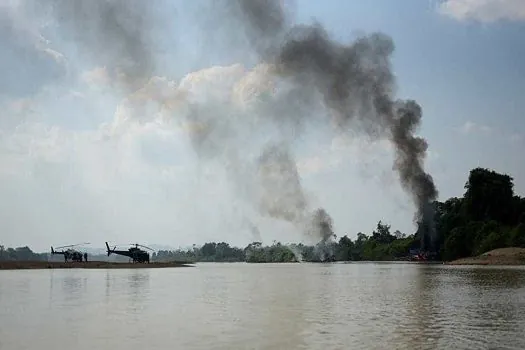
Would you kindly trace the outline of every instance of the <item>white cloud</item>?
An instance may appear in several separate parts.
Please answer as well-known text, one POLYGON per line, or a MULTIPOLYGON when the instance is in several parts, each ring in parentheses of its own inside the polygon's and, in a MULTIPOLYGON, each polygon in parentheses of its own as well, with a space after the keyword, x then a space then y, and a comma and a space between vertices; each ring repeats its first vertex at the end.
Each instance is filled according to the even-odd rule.
POLYGON ((86 97, 87 96, 83 93, 79 91, 73 90, 69 91, 67 98, 68 97, 72 97, 79 98, 81 99, 86 97))
POLYGON ((37 242, 37 247, 42 248, 41 234, 47 235, 57 241, 70 241, 71 231, 76 238, 84 236, 101 241, 125 234, 131 240, 144 240, 144 232, 150 232, 148 239, 160 240, 158 234, 166 234, 182 225, 187 228, 192 227, 191 223, 174 216, 173 212, 184 213, 184 203, 190 195, 185 184, 192 175, 191 162, 182 161, 183 166, 176 164, 154 164, 142 153, 145 142, 152 139, 157 140, 157 145, 171 142, 176 144, 176 131, 171 132, 152 123, 128 128, 125 135, 107 138, 105 130, 87 131, 74 131, 55 126, 31 123, 21 125, 11 132, 3 131, 0 135, 0 184, 1 201, 0 240, 9 243, 37 242))
POLYGON ((492 128, 486 125, 481 124, 470 121, 466 121, 459 129, 459 131, 465 134, 490 134, 494 131, 493 130, 492 128))
POLYGON ((11 101, 10 101, 9 105, 10 111, 16 114, 22 113, 26 113, 30 111, 34 103, 33 99, 27 98, 18 98, 20 99, 15 99, 11 101))
POLYGON ((476 123, 471 121, 467 121, 461 126, 456 129, 456 131, 466 135, 490 136, 496 139, 502 140, 509 143, 514 144, 518 144, 522 142, 524 138, 522 133, 488 126, 480 123, 476 123))
POLYGON ((444 14, 461 21, 470 19, 485 22, 494 22, 500 20, 522 21, 525 20, 525 1, 521 0, 445 0, 439 7, 439 11, 444 14))
POLYGON ((106 67, 96 67, 81 73, 80 78, 83 82, 91 86, 105 86, 110 85, 111 79, 107 70, 106 67))
POLYGON ((55 62, 59 64, 66 65, 67 63, 67 61, 64 55, 61 53, 49 47, 45 47, 40 50, 52 58, 55 62))

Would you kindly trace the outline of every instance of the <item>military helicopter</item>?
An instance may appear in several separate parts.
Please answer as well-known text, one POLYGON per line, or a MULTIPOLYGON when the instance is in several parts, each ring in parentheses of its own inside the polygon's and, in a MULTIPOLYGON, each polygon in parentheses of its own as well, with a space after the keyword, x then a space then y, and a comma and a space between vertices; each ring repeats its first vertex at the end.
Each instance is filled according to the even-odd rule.
POLYGON ((147 249, 153 251, 153 249, 137 243, 133 244, 128 250, 116 250, 116 246, 111 250, 107 242, 105 242, 107 249, 107 254, 109 257, 111 253, 126 256, 132 259, 133 263, 150 263, 150 256, 148 252, 144 250, 138 248, 139 246, 147 249))
POLYGON ((88 253, 83 253, 77 250, 71 248, 77 246, 91 244, 89 243, 80 243, 82 244, 77 244, 58 247, 55 248, 58 249, 62 249, 62 250, 60 251, 55 251, 53 247, 51 245, 51 254, 54 255, 58 254, 59 255, 63 255, 66 263, 69 260, 78 262, 82 262, 83 258, 83 257, 87 257, 87 254, 88 253), (63 248, 69 248, 65 250, 63 250, 63 248))

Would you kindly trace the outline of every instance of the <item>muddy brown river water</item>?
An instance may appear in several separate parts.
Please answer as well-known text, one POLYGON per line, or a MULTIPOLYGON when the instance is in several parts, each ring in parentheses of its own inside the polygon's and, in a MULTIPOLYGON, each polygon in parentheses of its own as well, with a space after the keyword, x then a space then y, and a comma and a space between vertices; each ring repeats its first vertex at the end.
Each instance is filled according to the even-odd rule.
POLYGON ((198 264, 192 268, 94 270, 89 269, 0 271, 0 350, 33 349, 185 349, 508 349, 525 349, 525 268, 452 266, 391 263, 351 263, 347 264, 198 264))

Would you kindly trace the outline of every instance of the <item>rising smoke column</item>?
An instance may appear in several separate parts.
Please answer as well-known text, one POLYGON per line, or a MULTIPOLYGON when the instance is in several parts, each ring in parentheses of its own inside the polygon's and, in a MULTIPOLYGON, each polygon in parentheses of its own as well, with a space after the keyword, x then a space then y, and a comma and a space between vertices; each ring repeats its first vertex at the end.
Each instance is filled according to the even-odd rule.
MULTIPOLYGON (((394 168, 399 174, 402 187, 411 194, 416 206, 416 221, 423 229, 422 246, 426 240, 432 241, 434 237, 431 204, 436 198, 438 193, 432 178, 424 169, 423 163, 428 145, 425 140, 413 134, 421 121, 421 107, 414 101, 397 100, 393 98, 395 81, 390 65, 390 57, 395 47, 391 38, 381 33, 376 33, 362 37, 350 44, 342 44, 330 39, 323 27, 318 24, 286 27, 283 12, 279 12, 281 2, 258 0, 250 1, 236 0, 240 10, 239 18, 247 28, 246 33, 252 42, 273 37, 277 40, 284 36, 284 41, 267 46, 272 49, 279 47, 273 58, 280 75, 295 80, 298 87, 313 86, 322 94, 325 105, 332 111, 340 132, 357 127, 373 137, 388 137, 394 145, 396 156, 394 168)), ((267 50, 263 53, 263 57, 275 53, 267 50)))
POLYGON ((271 91, 275 76, 274 67, 262 64, 248 73, 236 66, 226 67, 217 67, 190 74, 181 82, 180 87, 188 87, 191 91, 190 96, 199 95, 187 98, 188 106, 184 115, 187 122, 200 127, 189 131, 190 141, 199 158, 205 161, 216 160, 220 161, 233 185, 235 193, 262 216, 288 222, 314 242, 323 240, 322 234, 318 228, 323 226, 323 222, 311 223, 312 220, 329 218, 328 213, 324 216, 316 216, 310 212, 309 201, 304 191, 291 147, 293 141, 300 131, 302 111, 301 104, 308 104, 304 92, 293 89, 282 94, 270 94, 269 99, 261 98, 264 94, 254 91, 271 91), (257 155, 250 161, 250 153, 257 155), (210 89, 201 89, 203 80, 205 87, 210 89), (272 76, 269 82, 266 76, 272 76), (212 88, 217 83, 218 89, 212 88))
POLYGON ((304 219, 304 213, 307 208, 307 200, 303 191, 299 174, 294 160, 286 145, 281 144, 271 145, 264 149, 258 160, 258 179, 260 180, 261 190, 259 205, 259 211, 269 216, 287 221, 293 223, 301 223, 304 219))
POLYGON ((414 136, 415 128, 421 123, 422 112, 421 107, 414 101, 410 100, 400 102, 396 107, 395 111, 397 118, 394 119, 394 123, 391 128, 393 141, 396 146, 396 154, 395 167, 399 174, 403 187, 410 192, 417 207, 416 220, 418 224, 418 230, 421 237, 421 249, 434 249, 435 239, 434 212, 432 203, 437 197, 438 193, 432 178, 423 168, 423 161, 428 145, 426 141, 422 138, 414 136))

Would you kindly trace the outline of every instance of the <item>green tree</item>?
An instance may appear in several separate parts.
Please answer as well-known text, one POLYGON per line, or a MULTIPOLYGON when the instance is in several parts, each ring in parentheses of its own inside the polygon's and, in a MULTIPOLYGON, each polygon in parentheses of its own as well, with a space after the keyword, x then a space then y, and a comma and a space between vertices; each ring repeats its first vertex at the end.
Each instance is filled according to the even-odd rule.
POLYGON ((216 246, 217 246, 215 242, 210 242, 212 243, 206 243, 202 246, 201 251, 201 252, 204 257, 214 257, 216 254, 216 246))
POLYGON ((466 193, 464 194, 466 215, 470 220, 475 221, 494 220, 506 224, 511 223, 513 211, 513 207, 515 202, 513 188, 513 178, 505 174, 500 174, 494 171, 483 168, 476 168, 471 171, 467 182, 465 185, 466 193))
POLYGON ((346 261, 353 260, 352 251, 353 253, 354 248, 354 244, 350 238, 346 235, 339 239, 336 249, 336 259, 340 261, 346 261))
POLYGON ((515 228, 510 231, 507 244, 510 246, 525 248, 525 223, 519 223, 515 228))
POLYGON ((372 234, 372 238, 378 243, 384 244, 388 244, 392 242, 396 239, 396 237, 390 234, 390 230, 391 226, 386 224, 383 224, 381 220, 377 224, 376 230, 374 230, 372 234))

